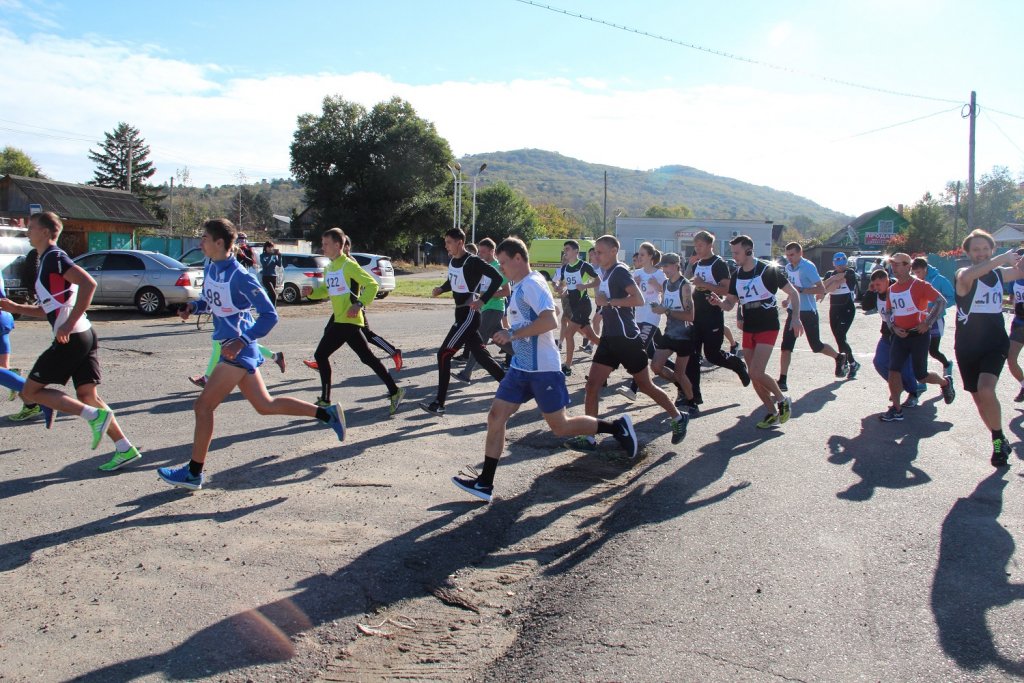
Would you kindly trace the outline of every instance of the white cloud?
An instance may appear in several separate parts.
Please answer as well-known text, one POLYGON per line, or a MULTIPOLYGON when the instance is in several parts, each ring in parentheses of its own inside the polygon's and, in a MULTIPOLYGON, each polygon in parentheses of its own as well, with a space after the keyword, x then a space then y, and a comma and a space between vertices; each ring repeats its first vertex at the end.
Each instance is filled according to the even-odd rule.
MULTIPOLYGON (((288 176, 290 144, 298 114, 319 111, 323 96, 337 94, 368 106, 396 95, 406 99, 449 140, 456 155, 526 147, 546 149, 593 162, 640 169, 680 164, 806 196, 851 215, 889 203, 912 202, 927 190, 940 191, 945 180, 966 175, 966 127, 956 113, 852 140, 835 139, 940 109, 930 103, 884 101, 859 93, 780 94, 756 87, 709 85, 681 90, 670 83, 650 89, 592 78, 552 78, 501 82, 443 82, 425 85, 404 84, 377 73, 281 75, 258 78, 232 78, 215 66, 169 59, 143 46, 39 36, 26 41, 0 30, 0 57, 20 67, 0 71, 0 90, 21 95, 7 100, 0 116, 5 142, 25 149, 55 178, 82 182, 93 175, 86 151, 121 120, 137 126, 150 143, 160 182, 172 176, 175 168, 188 164, 195 184, 231 182, 240 168, 251 178, 288 176), (44 135, 17 134, 9 129, 27 130, 25 124, 54 130, 31 129, 44 135)), ((979 153, 978 168, 985 171, 998 160, 979 153)))
POLYGON ((793 32, 793 27, 790 21, 783 21, 773 26, 769 32, 768 37, 769 46, 778 47, 788 42, 793 32))

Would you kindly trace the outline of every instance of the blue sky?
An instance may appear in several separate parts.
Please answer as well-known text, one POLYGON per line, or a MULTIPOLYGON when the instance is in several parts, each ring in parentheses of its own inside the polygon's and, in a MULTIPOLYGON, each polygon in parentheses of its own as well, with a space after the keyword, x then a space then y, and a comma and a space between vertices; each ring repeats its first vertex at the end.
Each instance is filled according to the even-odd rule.
POLYGON ((968 8, 951 2, 610 2, 552 1, 556 7, 761 63, 730 59, 517 2, 227 2, 131 3, 0 0, 0 51, 9 67, 0 77, 0 88, 24 95, 8 100, 0 114, 3 143, 25 148, 53 178, 81 182, 92 176, 88 148, 123 119, 143 130, 163 181, 187 164, 194 184, 231 182, 241 169, 250 179, 288 175, 288 147, 298 114, 317 110, 323 96, 336 93, 368 105, 396 94, 408 100, 448 138, 456 155, 535 146, 593 162, 635 168, 680 164, 799 194, 851 215, 886 204, 912 203, 926 191, 940 192, 946 180, 967 177, 967 127, 958 110, 973 88, 979 92, 978 174, 1000 164, 1024 172, 1024 117, 1024 88, 1020 87, 1019 27, 1024 25, 1024 3, 981 1, 968 8), (941 100, 899 96, 841 84, 817 76, 941 100), (931 114, 921 121, 852 137, 931 114))

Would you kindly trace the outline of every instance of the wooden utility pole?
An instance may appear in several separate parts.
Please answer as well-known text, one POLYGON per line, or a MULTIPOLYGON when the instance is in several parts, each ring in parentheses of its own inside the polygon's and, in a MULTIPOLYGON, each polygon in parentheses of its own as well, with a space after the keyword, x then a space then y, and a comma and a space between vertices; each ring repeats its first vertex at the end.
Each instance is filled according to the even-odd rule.
POLYGON ((972 90, 970 99, 969 128, 969 162, 968 185, 967 225, 966 228, 968 232, 972 230, 976 227, 974 221, 975 195, 975 138, 977 111, 976 98, 976 92, 972 90))
POLYGON ((603 214, 603 234, 608 234, 607 223, 607 214, 608 192, 608 175, 606 170, 604 173, 604 191, 603 214))

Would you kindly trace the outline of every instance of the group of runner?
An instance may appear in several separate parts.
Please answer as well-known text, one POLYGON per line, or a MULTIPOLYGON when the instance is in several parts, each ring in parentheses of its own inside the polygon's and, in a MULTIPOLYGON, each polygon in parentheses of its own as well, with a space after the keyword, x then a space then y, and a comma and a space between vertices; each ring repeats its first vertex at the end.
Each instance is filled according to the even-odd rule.
MULTIPOLYGON (((714 252, 714 235, 698 232, 690 259, 641 244, 633 271, 619 259, 619 240, 608 234, 597 239, 589 261, 582 261, 578 242, 566 240, 564 265, 553 276, 554 294, 542 274, 531 269, 527 245, 517 238, 481 242, 478 255, 469 252, 462 229, 447 230, 448 278, 432 294, 453 293, 455 320, 437 354, 438 382, 436 399, 419 407, 436 416, 444 415, 453 358, 463 347, 499 384, 488 414, 483 469, 470 477, 453 477, 456 487, 490 501, 508 419, 522 404, 534 398, 551 430, 575 450, 594 451, 598 434, 610 434, 632 459, 640 446, 628 413, 610 421, 600 418, 600 394, 612 372, 622 366, 630 376, 629 398, 645 393, 667 413, 672 445, 684 440, 689 420, 702 404, 700 358, 734 372, 743 386, 752 385, 767 412, 755 426, 766 430, 788 422, 793 412, 787 385, 796 338, 806 336, 812 351, 834 357, 836 376, 854 379, 859 368, 846 337, 853 321, 856 284, 843 253, 823 280, 795 243, 787 245, 785 267, 755 258, 753 241, 743 234, 728 242, 735 268, 714 252), (569 417, 566 378, 571 372, 576 333, 594 345, 586 383, 584 416, 569 417), (744 357, 723 348, 727 330, 724 313, 738 307, 744 357), (830 324, 838 348, 820 342, 817 300, 830 296, 830 324), (783 334, 781 371, 778 380, 767 370, 779 333, 783 334), (651 370, 678 388, 675 401, 652 381, 651 370), (503 368, 486 349, 486 342, 496 343, 507 356, 503 368), (561 321, 554 293, 564 301, 561 321)), ((346 343, 386 386, 392 417, 406 394, 369 348, 370 342, 385 350, 401 370, 401 351, 367 329, 365 310, 377 293, 378 283, 349 256, 350 240, 338 227, 323 233, 323 251, 330 260, 322 284, 309 298, 330 300, 332 312, 310 366, 321 374, 321 395, 315 403, 269 394, 257 369, 268 356, 284 370, 284 359, 258 344, 278 323, 278 314, 262 283, 234 257, 238 232, 228 219, 205 221, 200 246, 207 259, 201 297, 180 310, 181 319, 206 312, 213 315, 216 359, 199 384, 191 460, 179 466, 158 468, 158 476, 169 485, 201 489, 217 406, 237 387, 259 414, 303 416, 333 430, 340 442, 346 437, 344 410, 331 400, 331 355, 346 343)), ((48 428, 57 412, 83 417, 90 429, 93 450, 106 435, 114 442, 114 454, 99 469, 110 472, 141 458, 96 390, 101 379, 97 337, 86 313, 97 283, 56 245, 63 226, 58 215, 46 211, 31 217, 27 236, 40 257, 35 289, 38 306, 17 304, 0 295, 0 383, 45 414, 48 428), (26 380, 8 369, 13 314, 48 318, 55 340, 39 358, 26 380), (47 386, 64 384, 73 380, 76 398, 47 386)), ((992 465, 1006 466, 1010 446, 1003 432, 995 384, 1008 355, 1024 401, 1024 374, 1017 363, 1024 337, 1024 256, 1014 252, 993 256, 994 240, 984 231, 974 231, 962 245, 972 264, 957 271, 953 296, 957 307, 956 358, 963 381, 993 439, 992 465), (1015 319, 1008 336, 1002 318, 1003 284, 1014 280, 1015 319)), ((878 309, 883 322, 874 365, 888 383, 890 406, 880 419, 887 422, 903 420, 903 408, 915 406, 923 384, 937 384, 947 404, 955 400, 951 364, 938 349, 947 300, 941 276, 924 261, 896 253, 889 258, 892 276, 884 269, 874 271, 864 309, 878 309), (942 375, 927 370, 929 352, 943 363, 942 375)))

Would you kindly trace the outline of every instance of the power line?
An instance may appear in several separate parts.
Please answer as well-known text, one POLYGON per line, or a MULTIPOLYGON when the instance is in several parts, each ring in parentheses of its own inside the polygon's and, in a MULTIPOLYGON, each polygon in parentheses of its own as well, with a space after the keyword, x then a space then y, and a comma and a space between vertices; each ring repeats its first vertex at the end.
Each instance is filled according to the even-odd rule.
POLYGON ((1012 146, 1016 148, 1024 159, 1024 150, 1012 140, 992 117, 988 115, 988 111, 982 110, 982 113, 986 115, 986 119, 994 125, 994 126, 1012 146))
POLYGON ((991 107, 987 107, 988 110, 1002 115, 1022 120, 1024 120, 1024 116, 1019 115, 1001 111, 991 107))
POLYGON ((615 23, 594 17, 566 10, 530 0, 514 0, 517 2, 574 18, 609 27, 622 31, 665 42, 724 58, 837 84, 890 95, 940 102, 962 104, 962 100, 957 100, 916 94, 877 87, 772 63, 726 52, 628 26, 615 23))
POLYGON ((957 111, 962 107, 958 106, 951 109, 946 109, 926 115, 888 125, 829 141, 833 143, 856 138, 916 122, 951 112, 957 111))

